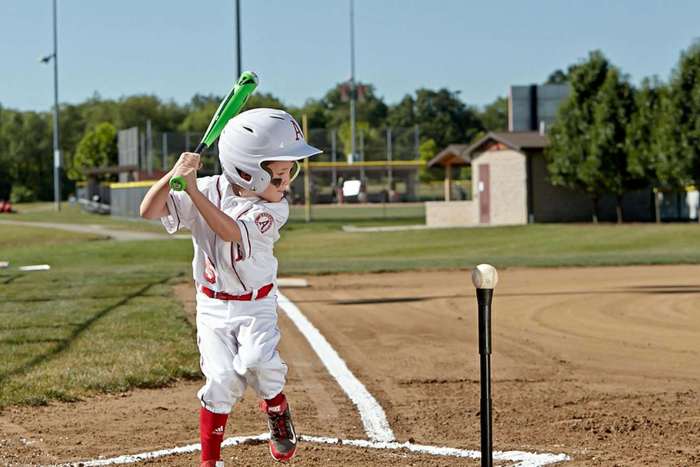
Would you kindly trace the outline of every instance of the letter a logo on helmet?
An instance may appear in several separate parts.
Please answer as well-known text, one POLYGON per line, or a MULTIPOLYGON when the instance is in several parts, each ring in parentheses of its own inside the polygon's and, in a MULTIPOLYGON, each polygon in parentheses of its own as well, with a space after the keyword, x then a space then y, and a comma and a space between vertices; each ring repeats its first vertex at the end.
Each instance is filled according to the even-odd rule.
POLYGON ((263 192, 270 182, 270 174, 260 166, 265 161, 297 161, 322 153, 319 149, 307 144, 298 124, 291 115, 284 111, 266 108, 259 108, 244 112, 231 119, 225 126, 219 140, 219 158, 223 172, 229 181, 253 192, 263 192))
POLYGON ((304 136, 296 121, 293 119, 291 119, 291 122, 294 128, 295 132, 295 137, 297 141, 304 138, 304 136))

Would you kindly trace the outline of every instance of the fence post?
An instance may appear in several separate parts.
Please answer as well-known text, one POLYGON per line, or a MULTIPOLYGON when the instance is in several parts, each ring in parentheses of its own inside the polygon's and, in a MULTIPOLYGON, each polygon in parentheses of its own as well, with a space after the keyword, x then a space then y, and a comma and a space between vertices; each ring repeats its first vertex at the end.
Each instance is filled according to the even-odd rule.
POLYGON ((335 166, 337 156, 336 155, 336 129, 331 130, 331 159, 333 164, 332 169, 332 186, 334 190, 337 182, 337 169, 335 166))
MULTIPOLYGON (((304 187, 305 209, 305 220, 307 223, 311 221, 311 191, 310 186, 311 180, 309 159, 308 157, 304 159, 304 187)), ((309 135, 308 130, 308 119, 306 114, 302 114, 302 121, 303 131, 304 135, 309 135)))
POLYGON ((146 164, 148 175, 152 174, 153 170, 153 152, 152 129, 151 120, 147 118, 146 123, 146 164))
POLYGON ((420 134, 419 125, 415 125, 414 130, 414 140, 415 154, 416 160, 420 160, 420 153, 419 149, 420 143, 420 134))
POLYGON ((167 156, 168 151, 167 140, 167 133, 163 131, 162 136, 162 170, 164 171, 168 171, 167 156))
POLYGON ((392 167, 391 163, 393 158, 392 149, 392 129, 388 126, 386 130, 387 144, 387 159, 388 165, 387 163, 388 173, 388 180, 387 193, 391 192, 393 174, 392 167))
MULTIPOLYGON (((146 164, 146 152, 145 133, 141 132, 139 127, 139 159, 138 157, 139 162, 138 164, 139 168, 139 172, 144 171, 146 164)), ((140 175, 139 178, 140 180, 140 175)))
POLYGON ((364 129, 361 129, 360 132, 359 136, 360 150, 360 178, 362 183, 364 183, 365 177, 365 171, 364 164, 365 160, 364 147, 364 129))

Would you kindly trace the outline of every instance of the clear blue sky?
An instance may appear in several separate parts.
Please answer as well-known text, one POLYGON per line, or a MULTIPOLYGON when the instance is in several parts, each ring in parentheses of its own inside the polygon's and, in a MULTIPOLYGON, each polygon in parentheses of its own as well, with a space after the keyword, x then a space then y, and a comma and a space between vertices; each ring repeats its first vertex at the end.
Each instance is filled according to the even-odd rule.
MULTIPOLYGON (((420 87, 456 90, 465 102, 481 106, 507 93, 508 85, 541 82, 553 71, 582 59, 590 50, 599 48, 635 82, 653 74, 666 81, 680 54, 700 33, 700 2, 687 0, 539 0, 535 1, 509 0, 355 0, 356 79, 373 84, 389 105, 420 87)), ((61 102, 78 103, 97 92, 104 97, 114 98, 147 92, 183 103, 197 93, 225 94, 235 79, 234 0, 59 0, 59 89, 61 102)), ((287 104, 300 105, 309 97, 318 98, 337 83, 350 78, 349 41, 349 0, 242 0, 242 68, 255 70, 261 78, 260 90, 274 94, 287 104)), ((52 67, 38 63, 38 58, 52 51, 51 0, 0 0, 0 105, 23 110, 49 110, 52 104, 52 67)))

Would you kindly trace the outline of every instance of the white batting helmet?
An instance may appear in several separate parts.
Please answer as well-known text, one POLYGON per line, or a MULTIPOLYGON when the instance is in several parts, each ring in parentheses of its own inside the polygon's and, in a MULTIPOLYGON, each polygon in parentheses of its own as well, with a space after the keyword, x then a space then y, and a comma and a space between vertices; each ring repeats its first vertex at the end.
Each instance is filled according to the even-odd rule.
POLYGON ((304 136, 298 124, 291 115, 284 111, 266 108, 259 108, 246 111, 231 119, 225 126, 221 133, 218 145, 220 162, 225 176, 232 182, 248 190, 255 192, 263 192, 270 182, 271 178, 268 172, 261 167, 262 163, 268 161, 297 161, 321 153, 322 151, 306 143, 304 136), (246 178, 241 172, 246 174, 251 178, 246 178))

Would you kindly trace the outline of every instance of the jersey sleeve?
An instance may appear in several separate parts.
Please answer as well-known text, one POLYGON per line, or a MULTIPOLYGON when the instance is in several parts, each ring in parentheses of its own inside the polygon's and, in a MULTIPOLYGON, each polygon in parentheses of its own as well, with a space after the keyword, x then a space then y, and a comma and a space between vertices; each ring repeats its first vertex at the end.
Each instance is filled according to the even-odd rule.
MULTIPOLYGON (((166 205, 168 214, 160 219, 169 235, 175 233, 182 228, 186 228, 191 230, 193 222, 198 212, 188 194, 184 191, 178 191, 170 190, 166 205)), ((210 182, 211 177, 197 178, 197 184, 200 191, 206 196, 210 182)))
POLYGON ((194 212, 195 208, 189 196, 183 191, 178 192, 171 190, 166 203, 168 214, 160 219, 168 234, 174 234, 182 228, 186 228, 191 229, 192 221, 194 217, 194 212))
POLYGON ((241 234, 240 251, 242 255, 241 260, 247 259, 260 251, 266 251, 271 252, 274 244, 279 238, 279 229, 287 222, 289 211, 287 202, 284 200, 278 203, 267 203, 256 205, 237 220, 241 234))

